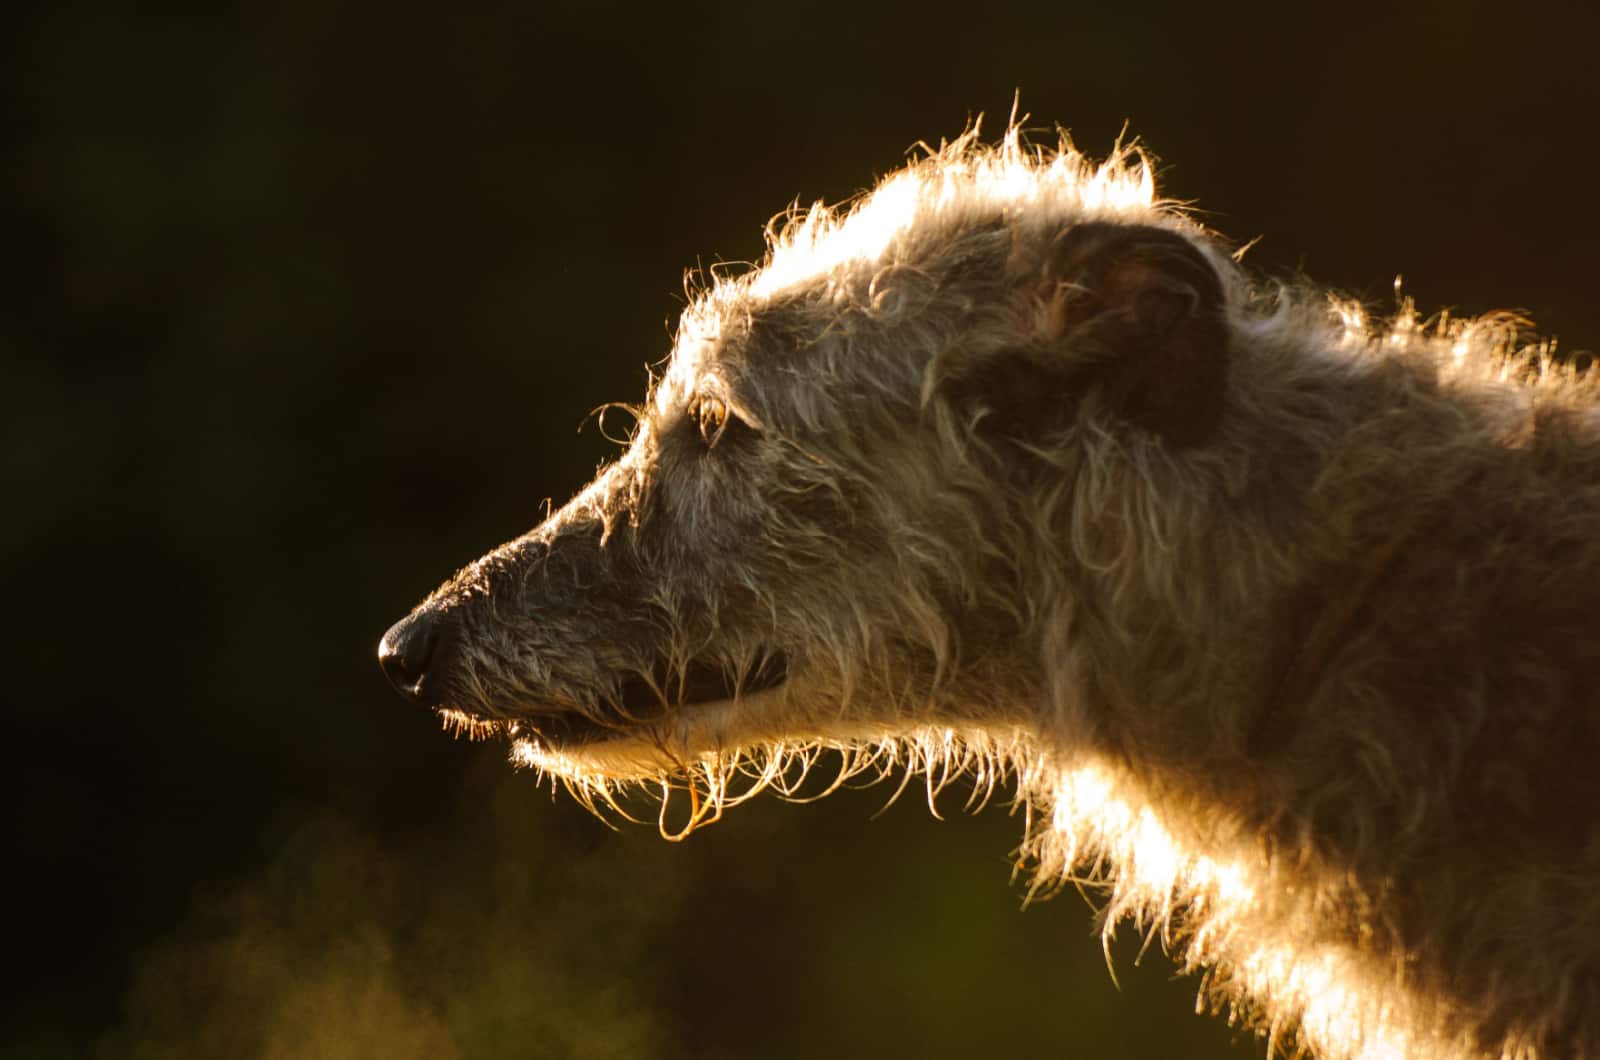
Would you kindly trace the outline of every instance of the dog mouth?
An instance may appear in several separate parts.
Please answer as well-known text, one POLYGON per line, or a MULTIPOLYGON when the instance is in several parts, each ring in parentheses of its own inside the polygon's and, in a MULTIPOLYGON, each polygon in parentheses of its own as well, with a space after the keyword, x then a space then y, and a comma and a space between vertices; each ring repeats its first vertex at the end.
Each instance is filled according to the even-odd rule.
POLYGON ((775 689, 786 682, 790 673, 787 658, 781 653, 767 652, 753 665, 738 670, 716 662, 697 658, 680 667, 659 661, 649 674, 633 673, 621 680, 614 691, 601 697, 598 709, 592 713, 569 710, 542 710, 518 712, 516 717, 496 720, 478 718, 456 710, 441 711, 448 723, 467 730, 470 735, 502 735, 514 740, 535 739, 549 748, 564 750, 593 747, 624 740, 677 718, 682 712, 705 708, 775 689))

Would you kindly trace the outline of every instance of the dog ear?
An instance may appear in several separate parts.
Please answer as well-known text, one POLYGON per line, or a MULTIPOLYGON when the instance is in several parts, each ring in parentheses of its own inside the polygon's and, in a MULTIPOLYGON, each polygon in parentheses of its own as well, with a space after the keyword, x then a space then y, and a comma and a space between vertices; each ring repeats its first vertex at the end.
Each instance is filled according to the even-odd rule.
POLYGON ((1062 232, 1039 263, 1024 268, 1022 345, 951 373, 960 391, 979 392, 991 424, 1025 438, 1068 424, 1084 403, 1094 405, 1180 449, 1203 444, 1215 436, 1222 410, 1228 361, 1222 280, 1202 252, 1182 235, 1157 227, 1085 222, 1062 232))

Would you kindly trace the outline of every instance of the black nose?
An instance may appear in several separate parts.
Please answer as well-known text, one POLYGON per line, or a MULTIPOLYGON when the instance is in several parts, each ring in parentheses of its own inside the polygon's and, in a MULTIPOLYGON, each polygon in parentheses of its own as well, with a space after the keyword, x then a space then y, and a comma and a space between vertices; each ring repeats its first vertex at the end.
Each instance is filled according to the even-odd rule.
POLYGON ((428 611, 419 611, 395 624, 383 635, 378 648, 379 665, 393 686, 404 695, 413 699, 420 698, 422 683, 438 642, 437 621, 428 611))

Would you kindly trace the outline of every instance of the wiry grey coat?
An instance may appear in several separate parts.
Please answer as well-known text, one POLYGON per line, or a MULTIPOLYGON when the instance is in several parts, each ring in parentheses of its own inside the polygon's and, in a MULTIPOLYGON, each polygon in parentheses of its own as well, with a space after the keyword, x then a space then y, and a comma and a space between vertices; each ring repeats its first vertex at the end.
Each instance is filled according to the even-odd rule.
POLYGON ((1130 917, 1204 977, 1206 996, 1275 1038, 1326 1056, 1559 1058, 1600 1053, 1600 412, 1592 387, 1518 339, 1514 319, 1419 320, 1408 305, 1381 327, 1310 287, 1255 286, 1213 237, 1154 195, 1145 159, 1130 150, 1095 168, 1069 147, 1037 152, 1013 131, 994 149, 969 135, 894 174, 853 205, 790 216, 760 266, 714 280, 690 306, 625 454, 543 525, 462 570, 386 636, 380 654, 395 683, 461 729, 511 739, 514 758, 562 779, 591 806, 636 781, 671 791, 687 794, 680 824, 691 829, 762 786, 789 787, 823 748, 843 752, 842 774, 907 767, 935 787, 969 771, 983 795, 1010 784, 1025 807, 1037 887, 1088 879, 1107 896, 1106 932, 1130 917))

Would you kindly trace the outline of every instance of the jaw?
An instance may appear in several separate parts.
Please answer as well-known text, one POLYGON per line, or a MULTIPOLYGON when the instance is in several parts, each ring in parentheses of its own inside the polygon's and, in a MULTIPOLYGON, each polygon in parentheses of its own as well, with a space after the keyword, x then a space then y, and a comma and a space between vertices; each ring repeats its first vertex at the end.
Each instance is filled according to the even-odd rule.
POLYGON ((1024 802, 1047 770, 1034 724, 1020 716, 983 719, 894 709, 858 714, 841 705, 838 690, 791 677, 774 686, 680 706, 665 718, 635 726, 590 730, 582 739, 562 740, 515 721, 489 723, 489 733, 509 739, 511 762, 561 786, 598 817, 639 821, 618 799, 639 788, 660 800, 657 825, 663 837, 676 841, 722 816, 722 812, 770 788, 785 797, 808 801, 830 794, 849 782, 874 784, 901 777, 891 802, 918 776, 924 777, 930 809, 947 786, 969 777, 968 810, 980 808, 1001 790, 1024 802), (822 783, 807 783, 814 773, 822 783))
POLYGON ((635 785, 681 780, 706 786, 708 795, 719 799, 729 794, 726 785, 738 775, 748 780, 748 795, 777 781, 779 774, 797 762, 805 772, 822 749, 842 753, 841 780, 864 772, 885 776, 900 766, 942 778, 939 786, 970 770, 992 787, 996 763, 1034 761, 1039 747, 1034 727, 1018 718, 992 723, 900 715, 860 715, 840 711, 833 697, 820 695, 797 680, 772 688, 684 708, 659 723, 607 733, 606 738, 562 745, 529 732, 510 733, 512 762, 564 781, 575 790, 601 794, 635 785))
POLYGON ((614 697, 615 714, 600 721, 583 711, 530 705, 491 718, 450 708, 437 710, 449 729, 473 739, 504 738, 511 744, 511 761, 563 782, 583 799, 643 784, 700 788, 715 801, 725 800, 730 782, 739 788, 788 787, 778 776, 793 765, 805 773, 822 750, 842 752, 841 770, 854 775, 884 766, 907 765, 948 777, 982 761, 1031 759, 1037 736, 1026 712, 985 710, 981 716, 916 696, 907 682, 898 696, 882 687, 850 693, 833 681, 817 681, 806 666, 793 667, 785 652, 769 651, 738 675, 715 663, 692 659, 686 666, 624 681, 614 697))
POLYGON ((503 727, 512 741, 512 760, 573 782, 612 785, 651 780, 691 771, 693 767, 733 761, 744 748, 794 740, 795 734, 791 709, 795 690, 787 683, 777 687, 683 707, 661 721, 635 727, 619 728, 580 742, 565 743, 518 730, 515 722, 503 727))
POLYGON ((759 654, 755 663, 739 669, 700 658, 675 667, 660 661, 650 673, 632 673, 597 697, 600 710, 553 706, 537 700, 478 711, 440 704, 434 708, 447 730, 470 739, 505 738, 513 744, 513 760, 571 780, 584 777, 627 782, 686 769, 690 764, 767 736, 751 730, 768 728, 767 721, 787 715, 787 704, 795 701, 788 660, 782 652, 769 651, 759 654))

